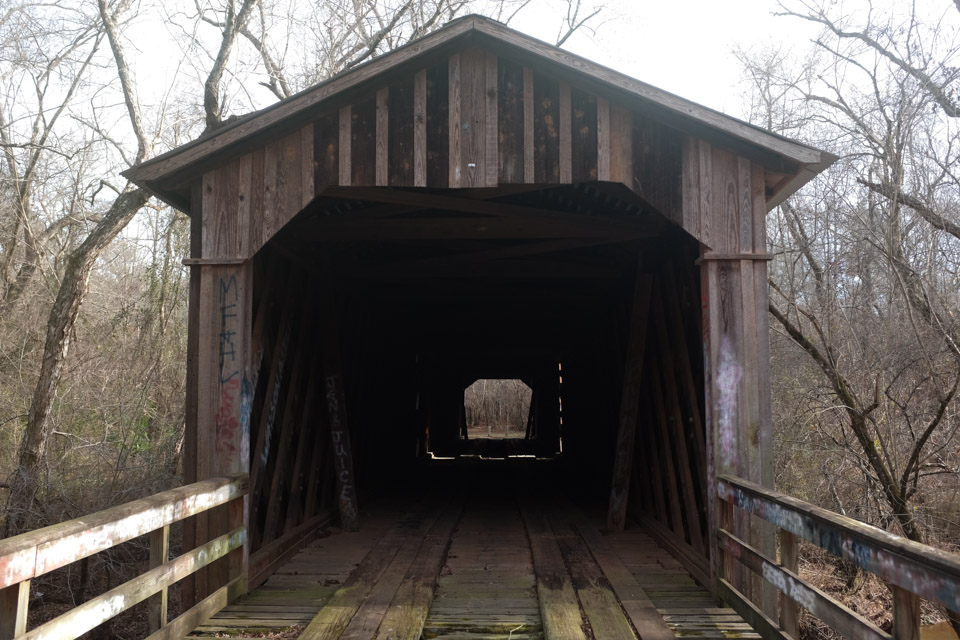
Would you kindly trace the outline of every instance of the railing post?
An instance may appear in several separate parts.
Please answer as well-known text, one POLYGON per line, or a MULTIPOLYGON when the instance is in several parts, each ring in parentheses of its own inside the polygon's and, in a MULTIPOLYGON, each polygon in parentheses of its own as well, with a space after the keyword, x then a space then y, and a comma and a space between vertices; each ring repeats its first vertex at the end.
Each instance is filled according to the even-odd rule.
MULTIPOLYGON (((730 554, 722 550, 722 547, 718 546, 718 550, 722 557, 722 561, 717 563, 718 575, 739 590, 743 588, 736 579, 736 572, 735 559, 730 556, 730 554)), ((717 507, 718 527, 725 530, 729 533, 734 534, 734 505, 726 500, 722 499, 717 501, 717 507)))
POLYGON ((0 590, 0 640, 11 640, 26 633, 30 588, 30 580, 25 580, 19 583, 0 590))
POLYGON ((893 595, 893 636, 895 640, 920 640, 920 599, 918 595, 894 585, 889 585, 893 595))
MULTIPOLYGON (((161 591, 150 597, 148 601, 148 622, 150 634, 159 630, 167 623, 168 607, 168 590, 165 586, 161 591)), ((153 569, 166 563, 169 557, 169 525, 150 532, 150 549, 149 568, 153 569)))
MULTIPOLYGON (((246 593, 249 579, 249 552, 250 546, 248 529, 245 543, 229 555, 228 581, 240 576, 242 585, 238 593, 246 593)), ((229 530, 233 531, 246 525, 248 521, 249 499, 249 493, 232 501, 229 506, 229 530)))
MULTIPOLYGON (((799 605, 781 591, 779 595, 780 603, 780 625, 782 630, 793 638, 799 638, 799 605)), ((786 569, 794 574, 798 574, 798 543, 795 535, 783 529, 778 529, 780 548, 780 564, 786 569)))

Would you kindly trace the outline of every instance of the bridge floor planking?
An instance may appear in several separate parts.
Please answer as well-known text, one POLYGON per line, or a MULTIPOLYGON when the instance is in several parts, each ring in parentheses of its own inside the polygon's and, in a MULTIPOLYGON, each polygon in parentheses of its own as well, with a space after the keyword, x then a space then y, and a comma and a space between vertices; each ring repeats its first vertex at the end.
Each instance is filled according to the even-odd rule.
POLYGON ((464 503, 404 503, 369 505, 358 533, 338 533, 319 539, 298 553, 262 586, 223 610, 189 637, 229 636, 235 640, 269 637, 336 638, 368 637, 388 640, 555 640, 545 631, 537 589, 537 565, 531 552, 531 532, 541 544, 554 544, 560 568, 577 596, 566 603, 566 617, 581 621, 580 636, 592 640, 623 640, 637 628, 645 638, 760 638, 732 609, 717 606, 715 599, 684 570, 681 564, 638 527, 610 535, 600 535, 601 516, 590 518, 566 503, 543 504, 524 501, 522 509, 511 499, 471 498, 464 503))

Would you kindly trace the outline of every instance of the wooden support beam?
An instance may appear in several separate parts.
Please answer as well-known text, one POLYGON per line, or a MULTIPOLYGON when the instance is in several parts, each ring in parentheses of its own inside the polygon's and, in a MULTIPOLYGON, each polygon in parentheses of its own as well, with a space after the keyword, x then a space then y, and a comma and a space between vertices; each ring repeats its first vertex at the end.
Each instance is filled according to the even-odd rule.
POLYGON ((920 600, 919 596, 892 584, 890 587, 893 594, 893 640, 920 640, 921 613, 920 600))
MULTIPOLYGON (((283 407, 280 416, 280 429, 272 462, 272 474, 269 480, 269 490, 266 494, 267 498, 267 505, 262 542, 268 542, 277 537, 280 527, 281 502, 290 500, 287 488, 286 477, 290 470, 288 459, 292 451, 292 435, 296 427, 296 423, 301 417, 301 409, 304 396, 301 380, 303 376, 303 369, 307 366, 303 360, 310 355, 301 342, 308 329, 306 314, 300 314, 290 378, 283 407)), ((261 484, 266 490, 266 483, 261 484)))
MULTIPOLYGON (((705 453, 706 439, 699 401, 701 392, 695 381, 692 363, 693 350, 688 347, 686 335, 683 328, 683 315, 679 299, 679 285, 672 268, 668 265, 662 272, 663 281, 664 301, 667 317, 666 323, 670 330, 670 347, 678 367, 678 371, 688 418, 693 428, 694 458, 702 480, 700 490, 707 493, 706 476, 706 457, 705 453)), ((698 345, 694 349, 701 350, 698 345)))
MULTIPOLYGON (((261 494, 263 482, 263 473, 270 455, 273 437, 273 431, 279 404, 281 388, 287 367, 287 358, 291 338, 293 318, 299 306, 289 299, 283 304, 271 360, 271 364, 267 380, 263 406, 255 445, 251 453, 250 468, 252 495, 257 496, 261 494)), ((259 535, 254 531, 254 536, 259 535)), ((259 508, 255 504, 255 510, 259 508)))
POLYGON ((326 269, 323 282, 323 303, 321 307, 322 356, 323 360, 324 388, 331 444, 335 466, 337 493, 342 527, 344 531, 357 531, 359 526, 356 489, 351 441, 343 382, 343 370, 340 350, 341 346, 337 304, 334 285, 333 259, 327 253, 325 257, 326 269))
POLYGON ((691 467, 691 459, 688 453, 686 434, 676 386, 676 378, 663 306, 664 299, 662 288, 658 286, 653 309, 657 348, 659 356, 661 379, 654 380, 654 393, 660 392, 667 407, 669 424, 667 429, 672 445, 665 453, 674 452, 679 473, 674 480, 677 484, 682 496, 684 511, 688 527, 687 531, 691 546, 700 553, 705 553, 706 544, 701 531, 701 519, 695 493, 700 489, 694 484, 691 467))
MULTIPOLYGON (((799 605, 784 593, 780 591, 780 625, 784 632, 795 640, 799 640, 799 605)), ((780 564, 788 571, 798 575, 798 545, 796 536, 785 530, 779 528, 780 564)))
MULTIPOLYGON (((148 628, 151 633, 155 632, 167 624, 168 606, 168 590, 165 586, 160 592, 148 598, 148 628)), ((169 524, 150 533, 150 549, 149 568, 154 569, 167 562, 169 555, 169 537, 170 529, 169 524)))
POLYGON ((304 489, 308 484, 306 469, 320 466, 318 457, 309 457, 314 450, 313 442, 324 439, 325 433, 315 424, 317 409, 319 402, 320 373, 319 359, 310 357, 309 370, 302 392, 305 396, 302 412, 298 415, 297 442, 294 449, 295 461, 291 472, 287 478, 287 484, 283 489, 288 497, 284 528, 284 532, 292 531, 301 523, 306 510, 303 503, 304 489))
POLYGON ((622 388, 618 432, 614 460, 611 491, 608 511, 607 526, 610 531, 622 531, 625 524, 638 418, 639 398, 643 369, 652 281, 650 275, 642 272, 642 256, 638 261, 631 307, 627 355, 622 388))
POLYGON ((11 640, 26 634, 30 589, 31 580, 27 579, 7 587, 0 589, 0 640, 11 640))

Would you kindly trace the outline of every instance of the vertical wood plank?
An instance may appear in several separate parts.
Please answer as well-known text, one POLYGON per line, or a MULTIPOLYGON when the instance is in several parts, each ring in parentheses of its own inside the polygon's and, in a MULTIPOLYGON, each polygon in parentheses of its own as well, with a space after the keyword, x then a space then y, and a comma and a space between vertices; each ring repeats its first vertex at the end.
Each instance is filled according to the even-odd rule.
POLYGON ((351 185, 360 186, 370 186, 376 184, 376 163, 377 145, 376 130, 377 108, 376 96, 352 104, 351 123, 351 185))
MULTIPOLYGON (((713 319, 718 317, 716 261, 702 261, 700 267, 701 317, 701 331, 703 350, 704 384, 704 416, 707 462, 706 466, 707 490, 708 531, 715 531, 719 526, 719 507, 716 489, 719 459, 718 450, 718 441, 715 422, 717 417, 713 404, 717 395, 714 376, 717 367, 716 356, 716 340, 712 335, 713 319)), ((714 580, 711 588, 715 591, 718 578, 724 577, 721 569, 716 535, 708 535, 711 578, 714 580)), ((701 258, 706 248, 701 244, 701 258)))
POLYGON ((739 228, 738 249, 742 252, 753 252, 754 242, 753 235, 754 219, 753 212, 752 169, 750 160, 741 156, 737 156, 737 170, 738 210, 737 224, 739 228))
POLYGON ((238 191, 236 195, 236 214, 235 223, 238 227, 237 232, 237 255, 244 257, 252 255, 250 242, 254 234, 254 229, 259 226, 258 215, 261 211, 254 212, 252 207, 254 190, 259 190, 260 185, 253 182, 253 153, 241 155, 238 161, 238 191))
POLYGON ((611 118, 609 102, 605 98, 597 97, 597 120, 596 124, 597 136, 597 179, 601 181, 611 181, 611 139, 610 122, 611 118))
POLYGON ((414 141, 413 145, 414 165, 414 187, 427 187, 427 69, 421 69, 414 74, 414 141))
POLYGON ((534 90, 534 112, 535 182, 539 184, 557 184, 560 179, 560 119, 559 110, 561 102, 559 83, 554 79, 535 73, 533 78, 534 90))
POLYGON ((610 149, 609 158, 609 178, 600 178, 622 183, 633 190, 633 168, 632 163, 633 151, 632 147, 633 139, 633 119, 630 111, 619 105, 615 104, 610 106, 609 145, 610 149))
POLYGON ((10 640, 25 634, 27 625, 30 589, 30 580, 26 580, 0 590, 0 640, 10 640))
MULTIPOLYGON (((240 577, 240 583, 237 588, 240 595, 247 592, 249 573, 250 543, 248 542, 230 553, 227 559, 228 563, 228 581, 240 577)), ((249 539, 250 516, 250 495, 246 494, 240 498, 232 501, 227 506, 229 511, 228 530, 233 531, 245 525, 248 527, 248 537, 249 539)))
POLYGON ((683 142, 681 190, 682 224, 683 229, 700 240, 700 231, 698 223, 700 216, 699 208, 701 203, 700 197, 700 160, 698 139, 688 135, 683 142))
POLYGON ((699 182, 697 192, 699 196, 699 207, 697 207, 698 218, 696 222, 696 232, 692 234, 702 243, 718 251, 723 250, 716 246, 713 237, 713 219, 716 215, 713 202, 715 195, 712 188, 712 151, 711 144, 699 139, 697 146, 698 152, 698 166, 699 182))
MULTIPOLYGON (((197 265, 189 266, 190 274, 188 305, 186 370, 185 381, 185 422, 183 468, 184 484, 196 483, 198 472, 198 445, 197 440, 199 408, 199 324, 201 301, 201 267, 197 265)), ((202 258, 202 199, 203 186, 201 180, 196 180, 191 187, 190 252, 191 258, 202 258)), ((197 546, 199 518, 193 517, 185 521, 183 527, 183 550, 191 550, 197 546)), ((181 596, 182 606, 189 609, 198 601, 195 575, 189 575, 182 583, 181 596)))
MULTIPOLYGON (((459 90, 459 108, 453 105, 454 86, 451 82, 451 128, 454 122, 459 123, 459 159, 455 155, 451 145, 451 162, 459 162, 458 185, 451 183, 451 187, 457 186, 466 188, 487 186, 487 154, 488 89, 486 77, 487 57, 485 50, 474 47, 465 50, 459 54, 459 79, 457 83, 459 90), (452 111, 456 107, 459 111, 459 118, 454 120, 452 111)), ((496 162, 496 152, 490 161, 496 162)))
POLYGON ((388 186, 388 141, 389 129, 388 125, 389 113, 389 88, 380 88, 376 94, 375 141, 376 148, 375 155, 375 186, 388 186))
POLYGON ((278 161, 277 176, 278 199, 281 204, 281 211, 274 232, 278 231, 290 221, 302 208, 302 178, 303 172, 300 164, 303 158, 301 151, 301 137, 299 131, 283 137, 281 144, 281 150, 282 154, 278 161))
POLYGON ((453 189, 461 186, 463 170, 462 163, 461 136, 461 56, 458 52, 449 56, 448 65, 448 85, 449 97, 448 101, 449 117, 449 151, 448 155, 449 171, 448 186, 453 189))
MULTIPOLYGON (((214 476, 248 471, 249 458, 250 357, 251 321, 250 278, 253 271, 248 263, 226 266, 200 266, 197 342, 197 403, 196 478, 200 480, 214 476)), ((237 215, 241 202, 240 161, 234 162, 205 174, 202 189, 202 258, 247 258, 242 252, 251 233, 237 215)), ((218 507, 196 518, 196 543, 203 543, 226 532, 228 524, 226 507, 218 507)), ((196 574, 195 584, 200 598, 227 582, 228 567, 223 559, 196 574)), ((282 191, 281 176, 277 176, 277 192, 282 191)), ((299 160, 299 133, 295 133, 297 150, 299 160)), ((279 200, 280 193, 274 193, 274 203, 279 200)), ((299 172, 296 181, 299 186, 299 172)))
MULTIPOLYGON (((150 633, 154 633, 163 627, 167 623, 168 603, 168 590, 165 586, 159 593, 155 594, 148 599, 148 628, 150 633)), ((149 568, 153 569, 162 565, 166 562, 169 556, 169 526, 165 526, 150 533, 150 545, 149 568)))
POLYGON ((301 196, 300 209, 304 208, 312 201, 315 196, 315 186, 314 181, 316 168, 316 164, 313 147, 314 139, 314 127, 313 123, 309 123, 300 130, 300 147, 301 155, 300 159, 301 177, 301 196))
POLYGON ((264 165, 265 153, 263 148, 253 151, 250 156, 249 190, 248 194, 249 204, 249 234, 247 255, 252 255, 258 251, 266 240, 263 233, 264 229, 265 198, 264 165))
POLYGON ((711 150, 711 173, 712 209, 706 207, 700 211, 705 217, 716 223, 711 229, 711 241, 709 245, 715 252, 734 253, 739 251, 739 236, 740 202, 738 184, 739 177, 737 157, 724 149, 714 146, 711 150))
MULTIPOLYGON (((799 638, 799 605, 785 594, 780 592, 780 625, 784 632, 796 640, 799 638)), ((786 569, 796 574, 798 573, 798 545, 796 536, 787 530, 778 529, 780 548, 780 564, 786 569)))
POLYGON ((270 239, 278 228, 277 222, 280 206, 279 201, 277 169, 280 152, 280 140, 272 140, 264 146, 263 193, 263 212, 261 218, 260 238, 262 243, 270 239))
POLYGON ((444 61, 442 64, 428 68, 427 73, 426 117, 427 151, 427 186, 442 188, 449 186, 450 147, 451 135, 450 126, 451 116, 450 112, 449 63, 444 61))
POLYGON ((325 187, 339 184, 339 150, 340 132, 339 121, 340 113, 335 111, 319 118, 314 124, 314 140, 313 145, 315 169, 314 184, 314 194, 319 194, 325 187))
POLYGON ((622 531, 625 523, 632 466, 638 420, 639 398, 641 388, 651 291, 651 276, 642 273, 642 258, 639 258, 637 268, 631 310, 627 354, 621 394, 619 421, 607 521, 607 528, 611 531, 622 531))
MULTIPOLYGON (((423 173, 421 186, 426 186, 426 155, 425 121, 422 117, 417 123, 415 101, 416 97, 415 76, 405 76, 390 87, 388 99, 387 140, 387 183, 391 186, 415 186, 415 176, 416 134, 419 130, 423 144, 421 160, 423 173)), ((424 75, 423 102, 422 108, 425 109, 425 77, 424 75)))
POLYGON ((522 66, 507 60, 501 59, 498 64, 498 119, 499 139, 498 162, 499 169, 498 182, 506 184, 524 182, 526 151, 525 147, 524 112, 524 70, 522 66))
POLYGON ((894 585, 889 585, 893 595, 893 636, 895 640, 920 640, 921 609, 919 596, 894 585))
POLYGON ((576 182, 593 181, 597 180, 598 161, 597 102, 596 96, 576 88, 570 88, 570 102, 571 120, 570 131, 572 148, 571 153, 571 181, 576 182))
POLYGON ((523 67, 523 129, 524 183, 531 184, 535 182, 534 161, 534 77, 533 70, 528 67, 523 67))
POLYGON ((351 166, 352 152, 351 148, 352 116, 352 108, 350 104, 341 108, 339 112, 339 155, 338 159, 339 177, 339 186, 351 186, 352 171, 351 166))
POLYGON ((484 141, 482 186, 491 187, 496 187, 498 183, 498 145, 499 141, 498 112, 498 57, 490 51, 486 51, 484 75, 485 81, 485 118, 483 132, 484 141))
POLYGON ((568 184, 572 182, 572 145, 571 90, 570 85, 560 81, 559 88, 558 109, 559 157, 559 183, 568 184))

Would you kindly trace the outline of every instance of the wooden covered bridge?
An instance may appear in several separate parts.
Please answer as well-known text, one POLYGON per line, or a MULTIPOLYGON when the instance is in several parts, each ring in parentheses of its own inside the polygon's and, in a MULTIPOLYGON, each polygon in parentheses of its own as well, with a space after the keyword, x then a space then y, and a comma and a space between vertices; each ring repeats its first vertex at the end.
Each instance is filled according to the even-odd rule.
POLYGON ((473 15, 133 169, 128 177, 192 217, 185 487, 0 543, 0 638, 71 638, 146 599, 154 639, 224 634, 254 637, 270 631, 305 638, 615 639, 796 637, 799 605, 851 638, 917 638, 920 596, 960 611, 960 561, 773 491, 768 342, 765 214, 834 160, 829 154, 747 125, 473 15), (41 627, 26 628, 30 578, 142 534, 152 539, 151 570, 41 627), (797 576, 797 539, 822 546, 888 581, 895 594, 895 629, 882 632, 797 576), (464 389, 479 378, 517 378, 533 389, 524 436, 500 441, 470 439, 464 428, 464 389), (184 613, 169 621, 166 589, 180 581, 184 613), (182 555, 169 559, 169 527, 185 519, 182 555))

